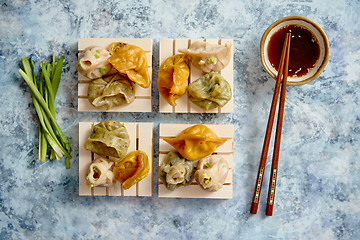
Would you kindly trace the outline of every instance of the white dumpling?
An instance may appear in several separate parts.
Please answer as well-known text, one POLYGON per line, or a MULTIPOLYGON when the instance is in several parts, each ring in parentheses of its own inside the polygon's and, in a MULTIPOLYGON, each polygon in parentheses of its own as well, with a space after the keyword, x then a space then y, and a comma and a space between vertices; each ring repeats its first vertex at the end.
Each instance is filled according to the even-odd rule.
POLYGON ((101 157, 96 159, 90 164, 89 169, 89 173, 86 178, 89 187, 103 186, 107 187, 112 185, 113 184, 115 180, 114 175, 112 169, 114 162, 105 158, 101 157))
POLYGON ((210 191, 217 191, 222 188, 226 180, 229 169, 228 163, 225 159, 220 156, 216 155, 211 155, 203 158, 199 160, 197 167, 197 171, 195 173, 195 178, 197 182, 201 185, 203 189, 210 191))
POLYGON ((83 53, 79 55, 79 60, 77 68, 80 73, 87 77, 91 79, 94 79, 99 78, 108 73, 109 73, 112 67, 108 60, 107 60, 110 56, 109 52, 105 49, 101 47, 90 47, 86 49, 85 49, 83 53))
POLYGON ((218 72, 225 68, 229 64, 231 57, 231 49, 232 43, 225 43, 225 45, 215 44, 202 41, 196 41, 192 43, 188 49, 179 49, 178 51, 185 54, 189 56, 192 63, 195 67, 205 72, 209 72, 213 71, 218 72))

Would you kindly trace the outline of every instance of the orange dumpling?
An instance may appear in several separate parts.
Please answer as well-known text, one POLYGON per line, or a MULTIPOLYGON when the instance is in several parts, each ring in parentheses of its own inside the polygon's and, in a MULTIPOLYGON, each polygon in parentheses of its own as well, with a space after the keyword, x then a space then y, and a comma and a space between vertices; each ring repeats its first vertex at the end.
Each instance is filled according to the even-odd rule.
POLYGON ((137 46, 121 42, 114 42, 109 45, 109 52, 111 56, 108 59, 111 65, 121 74, 125 76, 130 80, 136 83, 144 88, 148 88, 150 85, 150 79, 148 71, 147 60, 144 50, 137 46))
POLYGON ((148 175, 150 168, 148 157, 146 153, 140 150, 136 150, 131 152, 126 155, 124 159, 116 163, 113 169, 114 176, 122 185, 125 190, 128 189, 135 184, 143 179, 148 175))
POLYGON ((176 106, 175 100, 176 100, 185 94, 187 88, 189 75, 189 68, 187 62, 187 56, 183 54, 178 54, 167 58, 162 64, 159 69, 158 80, 158 88, 160 93, 171 106, 176 106))
POLYGON ((199 159, 212 154, 216 149, 218 147, 225 143, 226 139, 218 137, 212 130, 204 125, 195 125, 184 130, 175 138, 164 138, 162 139, 171 145, 185 158, 192 161, 199 159))

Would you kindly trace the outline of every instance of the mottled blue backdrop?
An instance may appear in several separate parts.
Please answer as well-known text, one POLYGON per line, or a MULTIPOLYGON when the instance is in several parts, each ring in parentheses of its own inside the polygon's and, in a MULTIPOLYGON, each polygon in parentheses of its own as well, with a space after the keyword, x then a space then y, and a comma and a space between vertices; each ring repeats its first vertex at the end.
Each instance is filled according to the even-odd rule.
POLYGON ((253 0, 212 1, 188 0, 169 1, 151 0, 147 1, 33 0, 0 0, 0 7, 0 171, 0 239, 233 239, 360 239, 360 173, 359 152, 360 130, 360 1, 324 0, 261 1, 253 0), (154 162, 158 156, 158 123, 230 123, 235 125, 234 164, 234 198, 226 200, 158 199, 156 177, 153 197, 78 197, 78 121, 99 121, 113 118, 120 121, 154 121, 154 162), (78 113, 77 108, 77 80, 76 65, 77 41, 78 37, 111 37, 150 38, 154 39, 153 80, 157 79, 159 38, 234 38, 234 114, 160 114, 158 110, 158 95, 156 81, 153 85, 153 113, 78 113), (259 42, 264 31, 274 21, 287 15, 301 15, 316 21, 327 34, 331 50, 329 63, 320 78, 306 85, 288 88, 287 92, 274 216, 268 218, 264 214, 270 164, 269 159, 258 214, 250 215, 249 210, 275 81, 270 78, 262 68, 259 58, 259 42), (40 163, 37 158, 37 120, 28 88, 18 73, 20 58, 32 56, 36 63, 49 59, 52 51, 65 56, 65 63, 56 103, 58 121, 70 141, 73 150, 70 170, 65 169, 64 161, 40 163))

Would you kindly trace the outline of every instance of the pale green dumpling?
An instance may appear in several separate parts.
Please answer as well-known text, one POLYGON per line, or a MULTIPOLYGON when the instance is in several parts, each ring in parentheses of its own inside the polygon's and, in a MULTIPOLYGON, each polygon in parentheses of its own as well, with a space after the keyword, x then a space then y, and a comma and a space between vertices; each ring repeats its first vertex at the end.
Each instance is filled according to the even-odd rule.
POLYGON ((108 121, 104 121, 99 123, 94 126, 89 138, 87 140, 84 145, 85 149, 100 155, 103 156, 109 156, 116 157, 121 159, 124 158, 127 152, 130 142, 129 136, 127 130, 124 125, 114 120, 110 120, 108 121))
POLYGON ((218 107, 222 107, 231 99, 232 95, 232 90, 230 84, 219 74, 215 72, 210 72, 197 80, 189 84, 188 89, 189 96, 190 100, 200 107, 206 110, 210 110, 218 107))
POLYGON ((126 79, 118 74, 105 77, 96 79, 91 82, 88 87, 88 98, 91 104, 95 107, 99 109, 103 109, 107 110, 111 108, 131 103, 135 100, 135 85, 133 82, 126 79))
POLYGON ((190 184, 194 178, 195 166, 193 161, 188 161, 184 158, 176 151, 170 151, 166 156, 164 160, 159 169, 159 177, 167 189, 172 191, 176 189, 176 188, 180 186, 184 186, 190 184))

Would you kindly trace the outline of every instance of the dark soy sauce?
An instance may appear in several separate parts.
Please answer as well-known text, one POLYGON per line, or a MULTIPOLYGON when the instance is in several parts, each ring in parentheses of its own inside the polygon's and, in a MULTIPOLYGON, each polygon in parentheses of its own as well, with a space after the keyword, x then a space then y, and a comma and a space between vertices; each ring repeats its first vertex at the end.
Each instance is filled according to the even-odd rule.
POLYGON ((320 55, 320 47, 315 35, 311 33, 308 29, 295 25, 289 25, 280 29, 271 37, 269 42, 267 51, 268 51, 269 60, 273 67, 278 71, 281 55, 286 33, 290 32, 291 34, 290 52, 289 69, 288 76, 300 77, 308 73, 315 65, 320 55))

